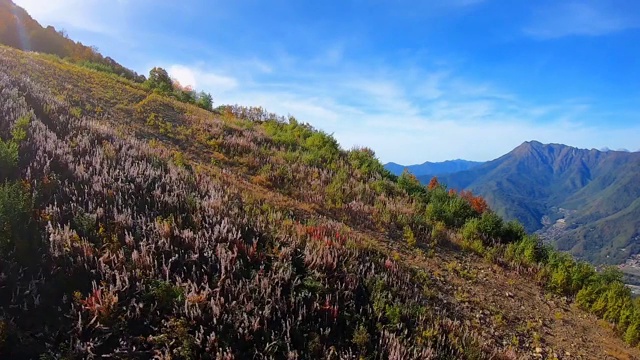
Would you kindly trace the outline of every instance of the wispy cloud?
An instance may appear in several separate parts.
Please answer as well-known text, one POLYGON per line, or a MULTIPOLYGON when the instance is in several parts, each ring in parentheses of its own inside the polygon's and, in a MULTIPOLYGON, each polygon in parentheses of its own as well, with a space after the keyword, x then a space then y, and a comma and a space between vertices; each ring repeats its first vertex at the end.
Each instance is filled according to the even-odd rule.
POLYGON ((526 35, 539 39, 550 39, 568 36, 595 36, 604 35, 640 26, 640 18, 632 11, 627 11, 620 1, 562 1, 554 2, 550 5, 540 6, 535 12, 535 16, 531 24, 523 29, 526 35))
MULTIPOLYGON (((355 146, 368 146, 374 149, 382 161, 394 161, 406 164, 460 158, 475 160, 489 160, 507 152, 526 140, 561 143, 584 147, 600 147, 609 146, 637 148, 637 141, 632 134, 640 133, 640 128, 621 130, 588 125, 586 121, 598 116, 587 99, 567 100, 550 103, 523 100, 519 95, 492 83, 466 77, 450 65, 433 65, 431 70, 409 67, 360 66, 356 71, 347 61, 340 68, 309 74, 294 65, 301 61, 288 59, 285 77, 281 76, 282 66, 279 61, 258 61, 274 71, 264 75, 256 68, 249 74, 229 64, 214 64, 213 69, 228 69, 215 75, 229 79, 246 79, 233 81, 234 86, 208 85, 198 80, 206 77, 200 70, 176 65, 169 70, 176 76, 182 72, 194 77, 195 85, 203 87, 214 95, 216 103, 226 103, 261 106, 283 115, 290 114, 334 135, 344 148, 355 146), (608 139, 616 139, 616 144, 607 144, 608 139)), ((320 55, 327 52, 319 48, 320 55)))

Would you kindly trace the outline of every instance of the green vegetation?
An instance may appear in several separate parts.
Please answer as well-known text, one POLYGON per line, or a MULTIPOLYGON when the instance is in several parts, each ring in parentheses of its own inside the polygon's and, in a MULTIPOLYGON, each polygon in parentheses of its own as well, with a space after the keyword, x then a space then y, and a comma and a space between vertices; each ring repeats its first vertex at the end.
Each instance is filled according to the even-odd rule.
POLYGON ((0 138, 0 181, 3 181, 15 178, 15 169, 18 164, 18 152, 20 145, 26 138, 30 119, 29 115, 26 115, 19 118, 14 125, 11 134, 11 139, 5 141, 0 138))
POLYGON ((32 212, 32 199, 29 186, 19 181, 19 175, 17 171, 20 145, 27 139, 30 115, 23 115, 16 120, 11 131, 11 140, 3 141, 0 137, 0 195, 0 256, 14 256, 19 263, 26 264, 38 250, 38 245, 34 237, 31 218, 32 212))
POLYGON ((210 94, 203 92, 197 92, 189 87, 184 87, 170 77, 168 73, 165 69, 159 67, 155 67, 150 70, 148 79, 144 82, 144 86, 148 89, 158 94, 170 96, 181 102, 192 104, 209 111, 213 111, 213 102, 212 97, 210 94))
POLYGON ((33 254, 29 254, 29 250, 38 250, 33 248, 33 244, 29 243, 30 234, 31 212, 31 195, 24 189, 20 183, 5 183, 0 186, 0 256, 6 256, 14 251, 18 251, 21 261, 33 254))
POLYGON ((536 270, 538 281, 553 293, 574 298, 577 306, 584 310, 591 312, 616 326, 616 332, 622 336, 629 345, 636 345, 639 339, 638 329, 640 329, 640 302, 632 297, 630 289, 624 285, 622 273, 616 268, 610 267, 598 272, 589 263, 574 260, 569 254, 559 252, 547 246, 543 246, 539 239, 528 235, 515 242, 508 245, 504 250, 504 259, 517 266, 522 266, 536 270))

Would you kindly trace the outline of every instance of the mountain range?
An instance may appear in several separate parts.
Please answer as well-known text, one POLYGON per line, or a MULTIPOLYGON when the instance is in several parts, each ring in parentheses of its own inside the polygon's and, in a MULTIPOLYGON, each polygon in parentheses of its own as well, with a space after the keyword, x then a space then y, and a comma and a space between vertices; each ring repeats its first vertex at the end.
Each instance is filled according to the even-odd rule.
POLYGON ((416 176, 437 176, 468 170, 482 164, 482 162, 478 162, 459 159, 454 160, 449 160, 442 162, 425 162, 421 164, 410 165, 406 166, 392 162, 390 162, 384 165, 387 170, 394 174, 399 176, 405 169, 416 176))
MULTIPOLYGON (((522 144, 504 156, 464 171, 441 175, 439 180, 450 188, 471 190, 476 194, 483 196, 494 210, 507 219, 518 219, 530 233, 535 231, 558 248, 595 263, 620 263, 640 252, 640 152, 586 150, 559 144, 543 144, 534 140, 522 144)), ((430 176, 424 176, 419 178, 424 184, 430 180, 430 176)))

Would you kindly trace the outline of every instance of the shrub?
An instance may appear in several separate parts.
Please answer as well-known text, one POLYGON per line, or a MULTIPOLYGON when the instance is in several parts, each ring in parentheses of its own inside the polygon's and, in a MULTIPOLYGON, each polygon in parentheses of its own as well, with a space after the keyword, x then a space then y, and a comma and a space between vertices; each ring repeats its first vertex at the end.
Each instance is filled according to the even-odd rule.
POLYGON ((526 236, 526 231, 523 225, 517 221, 512 220, 506 223, 503 228, 502 233, 502 243, 511 243, 519 241, 526 236))
POLYGON ((2 320, 0 320, 0 354, 8 336, 8 332, 6 323, 2 320))
POLYGON ((374 151, 368 148, 354 148, 348 152, 348 159, 351 165, 359 171, 365 179, 376 178, 380 177, 383 179, 389 179, 393 181, 397 181, 397 177, 387 170, 384 167, 375 156, 374 151))
POLYGON ((19 256, 26 255, 33 249, 33 244, 30 243, 31 219, 31 215, 32 203, 30 195, 19 182, 0 184, 0 253, 5 254, 15 249, 19 256))
POLYGON ((464 225, 467 221, 469 219, 476 216, 475 212, 469 203, 465 200, 456 195, 454 195, 449 197, 447 204, 445 208, 445 221, 448 225, 453 227, 458 228, 464 225))
POLYGON ((409 226, 405 226, 403 230, 403 237, 404 239, 410 247, 415 247, 417 243, 416 237, 415 236, 413 232, 409 226))
POLYGON ((447 239, 447 233, 445 224, 441 222, 435 222, 431 230, 431 240, 437 243, 441 243, 447 239))
POLYGON ((165 311, 171 308, 176 304, 184 300, 184 293, 183 289, 168 282, 156 280, 151 282, 146 298, 151 301, 155 302, 160 309, 165 311))
POLYGON ((0 181, 17 178, 16 169, 18 162, 19 145, 27 138, 27 133, 30 120, 30 116, 28 114, 17 119, 11 131, 12 138, 7 141, 0 139, 0 181))
POLYGON ((528 266, 533 266, 541 262, 546 261, 546 256, 547 254, 546 249, 538 237, 534 235, 526 235, 518 241, 510 243, 507 245, 505 253, 505 258, 509 261, 511 261, 517 264, 528 266))
POLYGON ((315 132, 304 140, 303 146, 306 151, 305 155, 303 159, 308 165, 317 166, 325 165, 326 166, 338 159, 340 150, 338 143, 332 136, 322 132, 315 132))
POLYGON ((10 178, 14 176, 16 165, 17 167, 18 155, 18 145, 11 141, 5 142, 0 139, 0 181, 10 178))
POLYGON ((114 69, 110 66, 105 64, 92 62, 93 61, 82 61, 77 64, 86 68, 101 72, 118 75, 114 69))
POLYGON ((345 186, 348 181, 348 176, 347 172, 341 169, 333 178, 332 182, 329 185, 326 190, 326 198, 329 205, 334 207, 341 208, 344 204, 348 202, 347 195, 345 192, 345 186))
POLYGON ((397 181, 399 188, 405 191, 408 195, 414 196, 426 194, 426 190, 421 184, 417 178, 406 169, 405 169, 402 174, 398 177, 397 181))
POLYGON ((481 235, 479 225, 479 219, 473 218, 467 221, 463 227, 462 232, 463 240, 470 242, 472 241, 481 239, 481 235))
POLYGON ((365 326, 361 325, 355 330, 352 341, 358 348, 361 352, 364 352, 369 345, 370 340, 370 336, 365 326))
POLYGON ((503 223, 501 218, 493 212, 484 212, 480 218, 470 218, 466 222, 462 229, 463 238, 467 241, 471 242, 480 240, 484 244, 486 245, 498 243, 502 237, 503 229, 503 223))
POLYGON ((638 343, 640 339, 640 323, 636 322, 634 322, 629 326, 624 334, 624 341, 628 344, 632 346, 636 346, 638 343))

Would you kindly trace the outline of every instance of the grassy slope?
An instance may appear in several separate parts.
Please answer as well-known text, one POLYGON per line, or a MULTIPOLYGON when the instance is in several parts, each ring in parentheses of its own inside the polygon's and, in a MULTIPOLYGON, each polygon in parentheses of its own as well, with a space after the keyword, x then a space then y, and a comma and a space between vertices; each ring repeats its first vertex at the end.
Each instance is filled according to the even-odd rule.
POLYGON ((270 137, 268 123, 249 121, 230 111, 214 114, 155 95, 149 95, 133 83, 69 65, 50 58, 0 47, 0 80, 2 84, 2 136, 19 115, 31 112, 34 116, 20 166, 29 188, 38 189, 37 224, 45 242, 41 271, 20 273, 3 262, 3 272, 12 276, 0 279, 0 352, 18 358, 45 352, 79 358, 94 354, 126 352, 134 357, 167 356, 186 358, 209 353, 212 358, 247 358, 258 356, 311 358, 361 355, 379 358, 533 358, 537 347, 548 357, 555 353, 561 358, 637 358, 640 353, 624 346, 607 326, 593 326, 594 318, 569 307, 565 301, 548 296, 527 277, 456 250, 457 236, 452 233, 438 246, 428 233, 418 234, 419 249, 409 249, 402 240, 398 219, 413 214, 415 204, 403 194, 381 195, 371 191, 370 179, 351 166, 341 152, 335 170, 316 165, 270 137), (337 197, 328 191, 341 170, 350 174, 337 197), (10 296, 18 286, 31 290, 10 296))

